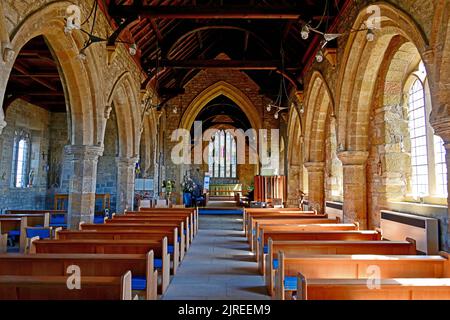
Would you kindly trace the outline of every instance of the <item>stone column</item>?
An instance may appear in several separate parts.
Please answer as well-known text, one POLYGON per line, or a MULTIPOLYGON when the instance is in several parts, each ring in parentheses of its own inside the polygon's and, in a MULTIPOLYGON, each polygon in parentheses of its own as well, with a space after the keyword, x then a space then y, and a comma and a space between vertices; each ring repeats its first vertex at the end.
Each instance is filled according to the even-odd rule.
POLYGON ((447 197, 448 214, 447 223, 447 234, 445 238, 445 241, 443 250, 448 251, 450 250, 450 182, 449 184, 450 178, 450 118, 442 118, 433 122, 432 125, 435 131, 435 134, 441 137, 443 141, 446 152, 447 179, 448 196, 447 197))
POLYGON ((137 162, 137 158, 135 157, 130 158, 126 157, 120 157, 116 159, 117 167, 117 196, 116 213, 122 213, 126 210, 133 210, 134 196, 135 172, 135 167, 137 162))
POLYGON ((288 190, 287 195, 287 200, 286 207, 298 208, 299 206, 300 191, 302 191, 302 176, 303 178, 302 166, 298 165, 288 165, 288 173, 287 175, 288 179, 287 186, 288 190))
POLYGON ((0 116, 0 134, 2 134, 3 129, 6 127, 7 123, 3 120, 1 114, 0 116))
POLYGON ((320 214, 324 212, 325 193, 324 182, 324 174, 325 162, 308 162, 304 164, 307 170, 308 174, 308 202, 310 208, 316 210, 320 214))
POLYGON ((97 167, 98 157, 103 154, 103 147, 82 145, 69 145, 64 148, 66 161, 69 165, 66 173, 69 177, 68 225, 68 229, 77 229, 80 222, 85 222, 89 223, 93 221, 95 209, 95 200, 97 167))
POLYGON ((368 152, 364 151, 344 151, 337 154, 342 163, 343 167, 343 186, 344 190, 343 195, 343 206, 344 222, 349 223, 356 221, 360 223, 360 229, 368 229, 367 206, 367 192, 366 169, 366 165, 368 157, 368 152))

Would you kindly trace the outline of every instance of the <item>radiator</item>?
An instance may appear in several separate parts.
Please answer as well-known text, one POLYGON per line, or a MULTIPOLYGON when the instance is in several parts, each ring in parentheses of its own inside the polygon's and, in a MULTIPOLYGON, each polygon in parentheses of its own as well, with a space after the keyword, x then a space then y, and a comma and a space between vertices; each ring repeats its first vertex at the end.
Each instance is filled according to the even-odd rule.
POLYGON ((407 237, 416 240, 416 248, 418 252, 422 254, 433 255, 438 254, 439 248, 438 219, 404 213, 385 210, 381 210, 381 219, 380 226, 382 230, 383 238, 387 240, 400 241, 404 241, 407 237))
POLYGON ((338 202, 326 201, 325 213, 329 215, 328 216, 330 219, 339 218, 340 221, 344 221, 343 212, 343 204, 338 202))

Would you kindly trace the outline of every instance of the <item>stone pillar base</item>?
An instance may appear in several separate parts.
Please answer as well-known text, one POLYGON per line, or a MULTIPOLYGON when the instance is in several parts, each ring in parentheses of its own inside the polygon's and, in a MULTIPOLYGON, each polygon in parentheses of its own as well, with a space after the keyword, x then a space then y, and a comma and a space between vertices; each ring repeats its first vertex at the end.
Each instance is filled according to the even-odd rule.
POLYGON ((344 189, 343 200, 344 198, 343 206, 344 222, 349 223, 355 221, 359 222, 361 229, 368 229, 367 208, 367 196, 366 173, 366 164, 368 156, 368 152, 362 151, 345 151, 337 154, 342 163, 343 167, 343 183, 344 189))
POLYGON ((65 147, 65 155, 66 159, 70 164, 68 170, 70 170, 68 212, 68 229, 78 229, 79 222, 85 222, 89 223, 93 222, 95 206, 96 178, 97 172, 97 165, 98 157, 102 155, 104 147, 79 145, 70 145, 65 147))
POLYGON ((308 172, 308 184, 309 188, 308 193, 309 207, 312 209, 317 211, 317 213, 321 214, 324 212, 325 198, 325 185, 324 187, 325 180, 324 174, 325 162, 306 162, 305 166, 308 172))

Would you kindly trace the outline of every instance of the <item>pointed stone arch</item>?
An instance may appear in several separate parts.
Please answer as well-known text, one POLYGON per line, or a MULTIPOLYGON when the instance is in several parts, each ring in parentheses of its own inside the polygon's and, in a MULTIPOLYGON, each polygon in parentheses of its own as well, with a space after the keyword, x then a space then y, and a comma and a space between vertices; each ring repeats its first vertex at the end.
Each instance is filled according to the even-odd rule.
MULTIPOLYGON (((375 30, 376 40, 368 43, 365 32, 356 32, 350 34, 346 44, 337 81, 338 85, 336 94, 338 123, 338 144, 348 151, 366 151, 368 140, 368 127, 369 115, 377 77, 379 73, 382 60, 393 38, 399 36, 414 44, 421 55, 426 51, 428 43, 426 38, 421 29, 411 17, 406 13, 390 4, 383 2, 378 2, 374 4, 380 8, 381 16, 381 30, 375 30)), ((366 7, 360 11, 351 29, 358 30, 368 18, 369 14, 366 7)))
MULTIPOLYGON (((67 0, 59 2, 48 4, 24 19, 12 32, 10 36, 11 40, 11 47, 14 52, 12 59, 0 67, 0 71, 6 76, 0 79, 0 104, 3 104, 4 95, 11 71, 15 61, 22 47, 32 39, 38 36, 44 36, 48 42, 50 48, 57 58, 61 72, 60 74, 65 92, 70 128, 70 140, 72 145, 93 145, 94 143, 94 101, 99 101, 97 95, 100 94, 91 88, 97 87, 91 83, 89 76, 89 67, 80 60, 76 58, 79 52, 79 44, 75 35, 68 35, 64 34, 64 25, 65 11, 68 5, 73 4, 67 0)), ((3 110, 0 110, 0 123, 4 118, 3 110)))
POLYGON ((314 71, 308 86, 305 103, 306 114, 305 131, 305 162, 323 162, 325 159, 325 145, 327 121, 330 111, 332 116, 334 116, 334 106, 333 97, 328 85, 323 76, 320 72, 314 71))
POLYGON ((241 90, 225 81, 219 81, 204 90, 193 99, 182 116, 179 128, 190 130, 197 116, 207 103, 220 95, 224 95, 238 105, 247 116, 251 124, 253 129, 257 130, 262 128, 262 122, 261 117, 258 113, 257 110, 249 98, 241 90))

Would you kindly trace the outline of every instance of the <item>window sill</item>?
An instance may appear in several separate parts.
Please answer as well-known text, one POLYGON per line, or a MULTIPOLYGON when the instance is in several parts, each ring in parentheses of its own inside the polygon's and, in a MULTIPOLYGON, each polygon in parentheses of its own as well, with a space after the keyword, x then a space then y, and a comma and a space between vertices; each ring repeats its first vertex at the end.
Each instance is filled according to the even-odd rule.
POLYGON ((387 204, 386 209, 401 212, 426 216, 441 217, 448 217, 448 210, 447 206, 434 204, 409 202, 405 201, 396 201, 398 202, 389 201, 387 204))
POLYGON ((447 206, 448 202, 447 197, 430 196, 426 196, 422 198, 422 201, 416 196, 409 195, 404 198, 402 202, 416 204, 444 206, 447 206))

